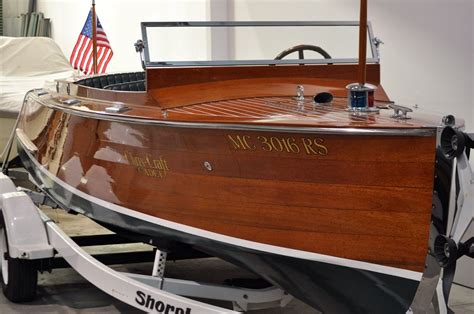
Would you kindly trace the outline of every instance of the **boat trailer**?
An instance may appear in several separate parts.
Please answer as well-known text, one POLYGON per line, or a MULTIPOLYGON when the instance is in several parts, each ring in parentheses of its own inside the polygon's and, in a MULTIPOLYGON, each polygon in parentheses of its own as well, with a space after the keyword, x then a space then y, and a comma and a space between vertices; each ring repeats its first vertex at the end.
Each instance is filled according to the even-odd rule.
POLYGON ((2 277, 5 296, 12 301, 19 302, 30 300, 37 286, 37 262, 50 264, 55 257, 60 256, 75 270, 88 281, 111 296, 145 312, 173 314, 216 313, 236 313, 249 310, 286 306, 294 297, 274 286, 264 288, 254 289, 198 282, 164 277, 165 264, 167 257, 167 253, 159 250, 155 250, 152 274, 147 275, 119 272, 106 265, 89 254, 37 206, 52 202, 47 196, 21 188, 17 188, 10 177, 0 172, 0 245, 2 277), (189 298, 198 298, 232 302, 233 310, 220 307, 197 301, 189 298))

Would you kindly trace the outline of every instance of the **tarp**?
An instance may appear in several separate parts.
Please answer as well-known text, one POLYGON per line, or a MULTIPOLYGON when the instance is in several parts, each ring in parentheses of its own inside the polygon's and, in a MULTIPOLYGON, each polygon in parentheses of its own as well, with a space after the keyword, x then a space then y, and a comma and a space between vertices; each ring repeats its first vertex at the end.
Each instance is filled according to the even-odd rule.
POLYGON ((11 38, 13 37, 0 37, 0 113, 5 114, 15 114, 20 110, 24 96, 31 89, 44 87, 51 88, 55 86, 54 80, 67 78, 73 76, 73 69, 57 44, 51 38, 41 37, 11 38))

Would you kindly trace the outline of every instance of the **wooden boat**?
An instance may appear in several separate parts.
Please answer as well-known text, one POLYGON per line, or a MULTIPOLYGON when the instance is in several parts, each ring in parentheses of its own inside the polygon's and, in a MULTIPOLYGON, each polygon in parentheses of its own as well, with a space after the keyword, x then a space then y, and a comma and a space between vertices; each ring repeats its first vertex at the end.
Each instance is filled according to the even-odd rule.
MULTIPOLYGON (((373 107, 363 110, 349 106, 347 85, 358 80, 358 64, 333 59, 311 60, 295 59, 260 62, 183 64, 145 61, 147 71, 96 76, 76 81, 59 81, 56 91, 35 91, 28 95, 17 129, 18 150, 24 164, 41 188, 63 207, 85 215, 120 233, 139 238, 164 250, 196 250, 221 258, 251 271, 317 309, 329 313, 401 313, 430 303, 440 270, 428 249, 435 234, 445 234, 452 165, 439 150, 440 132, 446 124, 461 129, 464 121, 428 116, 413 107, 399 106, 391 102, 380 83, 380 66, 377 61, 367 65, 367 81, 377 87, 373 107), (314 102, 313 96, 323 92, 334 95, 331 105, 314 102)), ((141 26, 248 26, 248 22, 180 23, 145 23, 141 26)), ((287 26, 320 25, 312 22, 260 22, 257 26, 287 26)))

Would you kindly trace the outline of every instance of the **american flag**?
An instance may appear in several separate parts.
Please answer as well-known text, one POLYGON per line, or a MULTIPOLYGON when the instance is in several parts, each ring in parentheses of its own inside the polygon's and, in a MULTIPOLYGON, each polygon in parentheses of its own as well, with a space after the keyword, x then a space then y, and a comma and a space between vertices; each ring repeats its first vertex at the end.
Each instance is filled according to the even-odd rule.
MULTIPOLYGON (((86 21, 70 57, 70 63, 75 69, 79 69, 86 74, 91 74, 93 71, 93 57, 92 24, 92 8, 89 13, 86 21)), ((107 37, 97 16, 96 15, 97 26, 96 30, 97 46, 97 73, 105 73, 107 66, 113 55, 113 52, 107 37)))

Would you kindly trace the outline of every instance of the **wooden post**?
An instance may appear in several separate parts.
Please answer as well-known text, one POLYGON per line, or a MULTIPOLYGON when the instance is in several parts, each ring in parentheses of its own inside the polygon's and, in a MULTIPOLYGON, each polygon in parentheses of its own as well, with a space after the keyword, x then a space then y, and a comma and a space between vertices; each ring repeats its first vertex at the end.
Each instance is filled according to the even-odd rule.
POLYGON ((359 82, 360 85, 364 85, 366 82, 366 64, 367 42, 367 0, 361 0, 360 11, 360 15, 359 38, 359 66, 358 70, 359 82))
POLYGON ((93 74, 97 74, 97 21, 95 9, 95 0, 92 0, 92 31, 93 51, 93 74))

